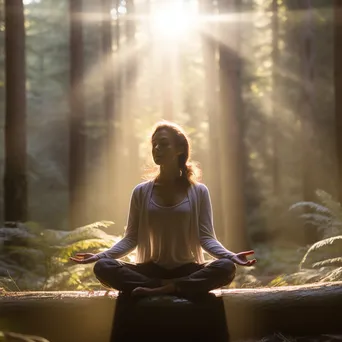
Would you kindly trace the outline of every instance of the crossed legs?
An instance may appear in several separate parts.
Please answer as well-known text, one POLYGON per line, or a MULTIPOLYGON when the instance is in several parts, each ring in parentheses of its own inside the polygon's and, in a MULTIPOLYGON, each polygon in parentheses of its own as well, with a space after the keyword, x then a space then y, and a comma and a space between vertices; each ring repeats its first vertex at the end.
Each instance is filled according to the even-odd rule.
POLYGON ((120 261, 113 259, 105 258, 97 261, 94 267, 94 272, 99 281, 105 285, 120 291, 128 293, 144 295, 176 292, 181 294, 188 295, 204 294, 214 289, 230 284, 235 277, 236 267, 234 263, 228 259, 219 259, 207 264, 201 264, 192 263, 186 264, 171 270, 165 269, 157 265, 152 262, 140 264, 133 264, 120 261))

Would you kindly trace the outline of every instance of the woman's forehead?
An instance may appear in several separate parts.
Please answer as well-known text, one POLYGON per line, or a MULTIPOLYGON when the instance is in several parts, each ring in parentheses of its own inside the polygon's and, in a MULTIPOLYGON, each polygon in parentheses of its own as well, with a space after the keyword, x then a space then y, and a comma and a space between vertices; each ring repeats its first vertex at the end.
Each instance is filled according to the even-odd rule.
POLYGON ((160 129, 153 135, 152 140, 156 140, 156 139, 160 140, 162 139, 166 139, 168 140, 172 138, 172 133, 167 129, 160 129))

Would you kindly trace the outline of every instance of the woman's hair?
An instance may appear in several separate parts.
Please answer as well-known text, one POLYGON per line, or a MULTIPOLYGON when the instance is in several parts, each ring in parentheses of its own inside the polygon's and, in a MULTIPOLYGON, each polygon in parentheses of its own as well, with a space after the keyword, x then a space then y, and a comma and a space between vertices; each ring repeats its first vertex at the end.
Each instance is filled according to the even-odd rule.
MULTIPOLYGON (((190 160, 191 150, 190 145, 190 141, 184 130, 178 125, 174 123, 164 120, 157 123, 155 127, 151 136, 151 143, 154 136, 158 131, 162 130, 167 130, 173 134, 175 144, 183 149, 183 153, 178 156, 178 163, 180 171, 180 177, 186 180, 190 183, 194 183, 200 180, 201 175, 201 171, 197 164, 190 160)), ((148 170, 144 178, 147 179, 154 179, 159 176, 160 168, 156 165, 152 170, 148 170)))

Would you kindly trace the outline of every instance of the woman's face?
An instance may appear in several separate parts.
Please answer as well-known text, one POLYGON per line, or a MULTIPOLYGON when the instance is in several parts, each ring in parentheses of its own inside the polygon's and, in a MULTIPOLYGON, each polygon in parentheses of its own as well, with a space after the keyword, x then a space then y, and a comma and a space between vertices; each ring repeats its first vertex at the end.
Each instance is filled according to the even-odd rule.
POLYGON ((158 165, 166 165, 171 164, 178 163, 178 157, 181 153, 180 149, 176 145, 175 141, 174 136, 169 130, 165 129, 159 129, 154 135, 152 139, 152 154, 154 162, 158 165))

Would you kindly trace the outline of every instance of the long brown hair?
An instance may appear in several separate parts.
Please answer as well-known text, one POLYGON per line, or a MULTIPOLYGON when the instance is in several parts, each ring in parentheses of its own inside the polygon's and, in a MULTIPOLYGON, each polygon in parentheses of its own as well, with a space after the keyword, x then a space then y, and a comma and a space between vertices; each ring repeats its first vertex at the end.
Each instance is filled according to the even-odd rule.
MULTIPOLYGON (((180 173, 180 177, 187 181, 191 184, 201 180, 201 171, 197 163, 191 161, 191 152, 190 139, 182 128, 182 127, 172 122, 164 120, 157 123, 154 128, 153 132, 151 136, 151 144, 153 138, 156 133, 162 129, 167 130, 173 134, 175 141, 176 145, 181 146, 184 152, 178 156, 178 162, 180 173)), ((156 179, 159 175, 160 171, 159 167, 155 165, 154 167, 148 169, 145 173, 143 178, 147 180, 156 179)))

